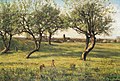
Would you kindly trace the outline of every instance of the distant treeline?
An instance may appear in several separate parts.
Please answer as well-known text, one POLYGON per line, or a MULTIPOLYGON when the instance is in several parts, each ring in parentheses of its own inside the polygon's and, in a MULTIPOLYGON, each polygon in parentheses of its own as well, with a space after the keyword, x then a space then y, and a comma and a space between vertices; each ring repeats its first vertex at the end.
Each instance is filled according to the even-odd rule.
MULTIPOLYGON (((59 43, 68 42, 84 42, 87 41, 83 38, 72 38, 68 37, 64 38, 54 38, 54 37, 50 40, 53 42, 59 43)), ((102 39, 100 38, 96 40, 98 41, 96 42, 101 43, 120 43, 120 39, 102 39)), ((48 42, 48 37, 44 36, 43 37, 42 41, 44 42, 48 42)), ((15 37, 15 39, 23 39, 32 40, 32 38, 27 38, 15 37)))

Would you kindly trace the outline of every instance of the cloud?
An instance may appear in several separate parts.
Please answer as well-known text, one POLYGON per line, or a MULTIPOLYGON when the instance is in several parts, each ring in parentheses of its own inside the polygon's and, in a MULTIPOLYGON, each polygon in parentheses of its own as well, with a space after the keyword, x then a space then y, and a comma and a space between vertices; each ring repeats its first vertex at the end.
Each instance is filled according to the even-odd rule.
POLYGON ((114 29, 112 33, 112 37, 120 36, 120 5, 116 4, 113 4, 114 6, 115 11, 117 12, 112 15, 113 20, 114 20, 116 21, 112 24, 112 28, 114 28, 114 29))

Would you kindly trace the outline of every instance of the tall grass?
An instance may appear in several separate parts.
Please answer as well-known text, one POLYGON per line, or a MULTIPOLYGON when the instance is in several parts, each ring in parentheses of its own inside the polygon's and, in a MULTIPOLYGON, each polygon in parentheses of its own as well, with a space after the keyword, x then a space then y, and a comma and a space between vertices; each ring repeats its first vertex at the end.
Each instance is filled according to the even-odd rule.
MULTIPOLYGON (((37 52, 33 53, 30 59, 27 59, 25 58, 28 53, 34 46, 33 47, 33 42, 30 40, 22 40, 14 39, 12 42, 11 48, 11 52, 10 52, 7 54, 0 55, 0 81, 119 81, 120 79, 120 43, 98 43, 95 48, 88 56, 87 61, 83 62, 85 61, 80 60, 81 55, 83 50, 84 50, 84 43, 75 42, 73 43, 53 43, 53 45, 49 45, 45 42, 43 42, 41 48, 39 52, 37 52), (39 67, 41 64, 45 64, 45 68, 40 73, 39 67), (54 59, 55 61, 55 66, 57 67, 51 67, 51 60, 54 59), (15 46, 19 47, 17 52, 15 52, 15 46)), ((0 48, 3 48, 2 43, 0 40, 0 48)))
POLYGON ((105 74, 99 73, 101 69, 99 68, 87 67, 86 65, 84 66, 78 67, 74 69, 70 68, 65 68, 51 67, 47 67, 43 70, 40 72, 41 71, 37 68, 32 69, 30 68, 1 68, 0 71, 0 81, 119 81, 120 79, 120 73, 119 75, 114 73, 112 74, 105 74))

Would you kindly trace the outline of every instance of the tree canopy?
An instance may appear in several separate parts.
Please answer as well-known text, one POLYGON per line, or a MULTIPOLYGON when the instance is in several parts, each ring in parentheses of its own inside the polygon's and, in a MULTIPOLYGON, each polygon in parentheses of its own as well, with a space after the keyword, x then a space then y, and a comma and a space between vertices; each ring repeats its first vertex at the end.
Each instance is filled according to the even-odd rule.
POLYGON ((0 13, 0 35, 2 38, 4 46, 5 49, 1 52, 4 53, 5 53, 9 50, 12 37, 14 35, 18 34, 18 19, 19 21, 18 13, 18 9, 16 8, 18 8, 14 2, 13 4, 7 3, 0 3, 0 10, 1 8, 0 13))
POLYGON ((70 5, 74 8, 72 8, 70 13, 68 14, 70 26, 71 27, 79 33, 81 33, 85 34, 86 38, 86 43, 85 52, 81 55, 84 57, 82 57, 85 61, 86 59, 86 57, 90 51, 94 48, 96 41, 96 35, 100 35, 103 34, 109 35, 109 34, 111 28, 111 24, 112 20, 110 15, 111 11, 110 13, 110 9, 109 5, 106 5, 105 2, 102 2, 97 0, 95 1, 81 0, 82 1, 77 1, 72 5, 70 5), (89 44, 90 42, 91 40, 91 44, 89 44), (97 1, 98 1, 99 2, 95 2, 97 1), (77 2, 79 3, 76 3, 77 2))
POLYGON ((96 43, 96 35, 99 35, 104 34, 109 35, 109 33, 111 29, 111 24, 112 20, 111 15, 111 9, 108 2, 109 1, 103 0, 64 0, 64 1, 66 4, 64 9, 66 9, 66 14, 61 14, 61 11, 59 7, 58 8, 54 1, 55 0, 18 0, 18 1, 10 3, 0 3, 0 34, 2 38, 5 48, 5 50, 9 48, 10 47, 10 43, 13 35, 24 32, 29 34, 33 39, 35 45, 35 49, 30 52, 27 57, 27 58, 31 57, 29 56, 36 51, 39 51, 42 40, 43 34, 47 32, 49 33, 49 44, 51 44, 51 38, 54 33, 58 30, 69 28, 69 27, 72 28, 78 32, 84 34, 86 37, 86 43, 85 50, 82 55, 82 59, 86 61, 86 57, 88 54, 94 47, 96 43), (6 41, 8 37, 9 39, 8 45, 7 45, 6 41))

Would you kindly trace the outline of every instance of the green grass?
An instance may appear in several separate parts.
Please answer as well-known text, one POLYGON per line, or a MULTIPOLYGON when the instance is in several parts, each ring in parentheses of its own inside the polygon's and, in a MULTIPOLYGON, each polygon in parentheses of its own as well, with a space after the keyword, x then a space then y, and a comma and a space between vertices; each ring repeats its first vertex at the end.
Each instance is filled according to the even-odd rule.
MULTIPOLYGON (((85 62, 81 60, 80 61, 82 52, 84 49, 84 43, 80 43, 76 42, 72 43, 53 43, 53 45, 51 46, 46 43, 42 43, 41 50, 32 54, 31 58, 27 59, 25 58, 26 56, 32 48, 33 47, 31 47, 33 43, 30 41, 23 41, 25 42, 17 41, 22 45, 17 45, 19 48, 18 52, 13 51, 7 54, 1 55, 0 56, 0 81, 115 81, 120 80, 120 43, 100 43, 96 44, 95 49, 88 55, 87 60, 85 62), (39 71, 39 67, 41 64, 45 64, 45 69, 41 72, 39 71), (54 58, 56 67, 51 67, 51 60, 54 58), (77 65, 75 67, 71 66, 73 65, 77 65)), ((13 42, 12 46, 16 45, 13 42)), ((14 49, 14 48, 15 47, 11 48, 14 49)))

